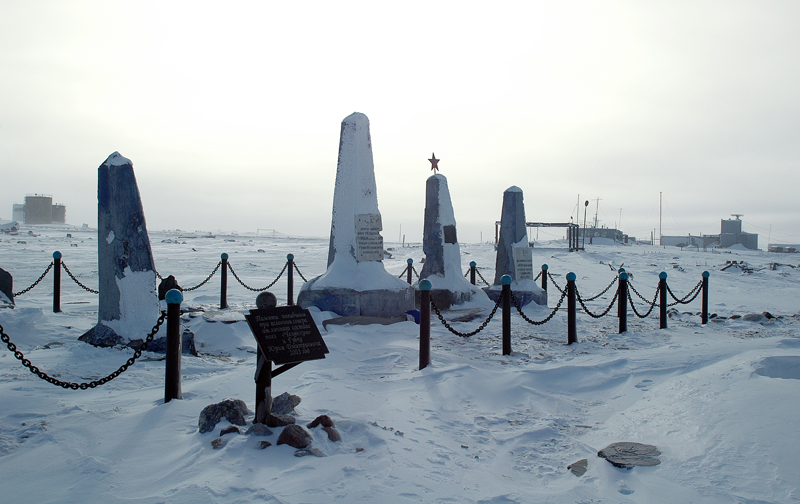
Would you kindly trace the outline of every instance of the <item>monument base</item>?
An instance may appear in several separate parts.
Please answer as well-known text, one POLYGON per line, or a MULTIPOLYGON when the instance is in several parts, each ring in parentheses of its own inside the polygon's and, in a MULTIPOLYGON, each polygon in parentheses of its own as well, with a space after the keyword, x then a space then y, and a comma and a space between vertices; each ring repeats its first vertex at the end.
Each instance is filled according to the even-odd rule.
POLYGON ((414 291, 411 287, 401 290, 380 289, 361 291, 340 287, 327 287, 316 289, 307 284, 303 290, 298 294, 297 304, 303 308, 314 306, 323 311, 330 311, 342 316, 393 317, 403 315, 409 310, 414 310, 414 291))
MULTIPOLYGON (((126 346, 137 350, 142 346, 144 339, 127 340, 111 328, 103 323, 99 323, 77 339, 98 347, 126 346)), ((196 349, 194 335, 192 331, 184 329, 181 338, 181 353, 198 356, 196 349)), ((166 353, 166 336, 165 332, 162 336, 154 338, 148 346, 147 350, 156 353, 166 353)), ((161 325, 161 330, 166 331, 166 323, 161 325)))
MULTIPOLYGON (((522 307, 532 302, 543 306, 547 306, 547 293, 540 287, 531 281, 524 281, 523 285, 511 284, 511 290, 513 295, 520 307, 522 307)), ((492 285, 483 289, 491 300, 495 302, 501 297, 502 289, 502 285, 492 285)))
MULTIPOLYGON (((472 303, 476 301, 485 301, 483 304, 489 305, 488 301, 479 288, 475 288, 475 291, 456 291, 445 289, 434 289, 430 289, 430 295, 433 302, 439 310, 449 310, 453 307, 467 303, 472 303)), ((416 307, 420 309, 420 291, 417 289, 415 299, 416 307)))

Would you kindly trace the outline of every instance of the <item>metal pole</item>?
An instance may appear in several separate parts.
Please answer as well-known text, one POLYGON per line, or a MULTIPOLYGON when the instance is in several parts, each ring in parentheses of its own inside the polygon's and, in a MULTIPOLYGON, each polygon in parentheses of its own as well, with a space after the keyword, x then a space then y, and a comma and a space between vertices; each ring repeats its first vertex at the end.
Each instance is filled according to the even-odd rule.
POLYGON ((619 333, 627 332, 627 308, 628 280, 629 276, 625 271, 621 269, 619 277, 618 298, 619 333))
POLYGON ((709 292, 708 290, 710 273, 707 270, 702 273, 703 280, 702 289, 703 289, 702 300, 702 324, 706 324, 708 321, 708 302, 709 292))
POLYGON ((548 265, 546 264, 542 264, 541 269, 541 286, 542 288, 545 292, 547 295, 547 289, 548 281, 547 283, 548 265))
POLYGON ((576 276, 572 271, 566 275, 567 282, 568 314, 568 345, 577 342, 576 319, 577 304, 576 299, 576 291, 575 284, 576 276))
POLYGON ((167 292, 165 298, 167 305, 167 335, 165 373, 165 403, 173 399, 182 399, 181 386, 181 355, 180 310, 183 297, 182 292, 174 288, 167 292))
POLYGON ((583 221, 584 227, 582 245, 582 249, 585 249, 585 245, 586 227, 586 211, 588 207, 589 202, 587 199, 585 202, 584 223, 583 221))
POLYGON ((407 282, 410 286, 412 283, 413 261, 414 260, 410 258, 408 259, 407 260, 407 282))
POLYGON ((431 318, 430 314, 431 306, 430 297, 431 283, 426 279, 421 281, 419 285, 421 297, 420 304, 420 341, 419 370, 423 369, 429 365, 431 361, 430 354, 430 323, 431 318))
POLYGON ((60 307, 60 296, 61 274, 61 262, 62 254, 58 251, 53 252, 54 264, 54 280, 53 303, 53 312, 57 313, 62 311, 60 307))
POLYGON ((511 305, 511 290, 510 286, 512 282, 511 276, 507 275, 503 275, 501 278, 502 292, 501 290, 502 300, 502 351, 503 355, 511 355, 511 313, 510 309, 511 305))
POLYGON ((293 286, 293 274, 294 264, 293 260, 294 258, 293 254, 287 254, 287 270, 288 274, 287 297, 287 305, 294 305, 293 286))
POLYGON ((228 253, 221 253, 221 282, 220 305, 220 309, 224 309, 228 307, 227 302, 227 281, 228 259, 228 253))
POLYGON ((476 285, 476 270, 477 264, 475 261, 471 261, 469 265, 470 265, 470 281, 472 285, 476 285))
POLYGON ((659 275, 659 288, 660 310, 660 329, 667 329, 667 285, 666 281, 667 277, 667 273, 662 271, 659 275))

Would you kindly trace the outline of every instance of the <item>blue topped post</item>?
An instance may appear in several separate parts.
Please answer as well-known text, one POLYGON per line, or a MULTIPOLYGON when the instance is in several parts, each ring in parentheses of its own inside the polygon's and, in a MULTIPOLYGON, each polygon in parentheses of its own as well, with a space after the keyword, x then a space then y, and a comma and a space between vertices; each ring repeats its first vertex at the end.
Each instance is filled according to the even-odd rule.
POLYGON ((662 329, 667 329, 667 285, 666 281, 667 277, 667 273, 662 271, 659 275, 659 287, 660 327, 662 329))
POLYGON ((710 272, 704 271, 702 274, 703 279, 702 282, 702 287, 703 291, 702 298, 702 314, 701 316, 702 324, 706 324, 708 321, 708 303, 709 293, 708 289, 710 272))
POLYGON ((58 251, 53 252, 54 266, 54 280, 53 303, 53 312, 56 313, 61 312, 60 303, 61 267, 61 262, 62 254, 58 251))
POLYGON ((181 346, 180 313, 181 304, 183 300, 183 296, 181 291, 176 289, 171 289, 166 293, 165 300, 167 304, 167 325, 166 348, 165 375, 165 403, 175 399, 182 399, 181 384, 181 346))
POLYGON ((229 257, 227 253, 221 253, 221 282, 220 305, 220 309, 224 309, 228 307, 227 300, 227 279, 228 261, 228 257, 229 257))
POLYGON ((628 282, 629 276, 621 267, 619 276, 618 295, 618 305, 619 327, 619 332, 620 334, 627 331, 627 306, 628 282))
POLYGON ((426 279, 419 282, 419 287, 421 296, 420 307, 420 345, 419 370, 423 369, 429 365, 431 361, 430 354, 430 310, 431 306, 430 297, 430 293, 432 286, 431 282, 426 279))
POLYGON ((568 312, 568 345, 577 342, 576 317, 577 308, 575 283, 576 277, 575 273, 571 272, 566 275, 567 284, 568 312))
POLYGON ((502 290, 501 294, 502 298, 502 351, 503 355, 511 355, 511 313, 510 309, 511 303, 511 283, 514 281, 510 275, 502 275, 501 280, 502 290))
POLYGON ((543 290, 547 293, 547 289, 548 281, 547 283, 548 265, 546 264, 542 264, 541 269, 541 286, 543 290))
POLYGON ((294 305, 293 286, 293 280, 294 258, 293 254, 287 254, 287 270, 288 274, 287 283, 287 305, 294 305))
POLYGON ((469 265, 470 265, 470 281, 472 285, 476 285, 476 272, 477 264, 475 261, 471 261, 469 265))
POLYGON ((413 259, 409 258, 408 260, 407 258, 407 282, 410 286, 412 283, 413 260, 413 259))

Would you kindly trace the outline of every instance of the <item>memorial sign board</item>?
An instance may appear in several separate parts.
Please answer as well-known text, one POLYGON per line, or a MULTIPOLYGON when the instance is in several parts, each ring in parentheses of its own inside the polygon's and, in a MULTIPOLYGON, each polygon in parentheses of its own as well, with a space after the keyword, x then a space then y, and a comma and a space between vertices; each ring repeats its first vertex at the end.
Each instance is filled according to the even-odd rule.
POLYGON ((276 364, 292 363, 325 358, 325 354, 329 352, 309 311, 298 306, 287 306, 252 310, 245 317, 264 357, 276 364))
POLYGON ((382 226, 381 218, 380 214, 357 214, 354 219, 356 240, 356 258, 358 262, 367 261, 383 261, 383 239, 380 233, 382 226))
POLYGON ((514 281, 518 282, 524 280, 533 280, 533 268, 532 249, 529 247, 514 247, 513 251, 515 266, 515 276, 514 281))

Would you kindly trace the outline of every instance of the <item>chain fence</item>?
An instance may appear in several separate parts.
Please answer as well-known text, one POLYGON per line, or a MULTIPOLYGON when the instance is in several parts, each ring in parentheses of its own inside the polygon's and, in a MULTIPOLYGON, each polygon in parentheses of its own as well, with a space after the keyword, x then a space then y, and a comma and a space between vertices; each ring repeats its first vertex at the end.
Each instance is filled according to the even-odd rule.
POLYGON ((628 301, 635 315, 639 318, 643 319, 648 317, 655 307, 660 307, 656 301, 659 295, 659 289, 660 288, 656 287, 655 293, 652 301, 649 301, 642 296, 630 283, 627 284, 628 290, 628 301), (631 290, 650 307, 645 313, 641 314, 638 312, 633 302, 633 298, 630 294, 631 290))
POLYGON ((220 267, 223 261, 219 261, 214 269, 207 278, 197 285, 193 287, 185 288, 181 288, 181 292, 188 292, 196 290, 201 287, 205 284, 216 274, 220 267))
POLYGON ((41 282, 54 266, 54 262, 51 262, 44 272, 40 276, 34 283, 25 289, 13 294, 15 298, 25 294, 31 290, 35 287, 41 282))
POLYGON ((615 291, 615 294, 608 307, 602 312, 598 314, 591 312, 586 306, 584 301, 581 296, 576 286, 576 297, 584 312, 593 318, 601 318, 607 314, 611 309, 616 302, 619 294, 619 290, 615 291))
POLYGON ((477 334, 483 330, 494 316, 503 299, 499 298, 489 315, 477 329, 471 332, 462 333, 453 328, 446 320, 432 298, 431 299, 431 306, 442 324, 452 333, 463 338, 467 338, 477 334))
MULTIPOLYGON (((566 291, 560 297, 555 308, 551 312, 546 318, 541 321, 536 321, 531 319, 524 314, 516 298, 513 294, 511 295, 512 301, 518 312, 521 317, 528 323, 534 325, 542 325, 550 321, 558 310, 559 310, 563 302, 566 297, 566 291)), ((535 338, 540 339, 545 340, 542 338, 535 338)))
POLYGON ((64 262, 61 262, 61 266, 72 280, 78 285, 85 290, 93 294, 99 294, 99 290, 96 290, 88 287, 79 281, 73 273, 69 269, 64 262))
POLYGON ((287 269, 288 263, 289 262, 285 263, 283 268, 273 282, 262 288, 254 288, 249 286, 242 281, 233 269, 232 265, 228 261, 227 266, 228 268, 235 278, 242 286, 251 291, 257 292, 261 292, 266 290, 270 288, 277 283, 287 269))
POLYGON ((304 275, 301 272, 299 268, 295 262, 293 262, 293 265, 294 269, 305 283, 307 283, 308 282, 304 275))
POLYGON ((702 289, 703 282, 701 281, 692 288, 692 289, 687 295, 680 299, 678 299, 667 284, 667 291, 671 297, 676 301, 676 302, 666 305, 670 307, 680 304, 688 304, 692 302, 698 296, 702 289))
POLYGON ((152 341, 154 337, 158 332, 167 315, 166 311, 162 311, 156 323, 141 346, 133 352, 135 354, 116 370, 110 374, 99 379, 88 382, 68 382, 59 380, 50 376, 31 363, 31 361, 25 357, 23 353, 17 349, 16 345, 10 341, 10 337, 5 333, 4 328, 0 324, 0 339, 21 363, 24 367, 28 368, 31 372, 40 378, 54 385, 67 389, 77 390, 79 389, 84 390, 105 384, 124 373, 129 367, 135 363, 142 353, 152 341))

